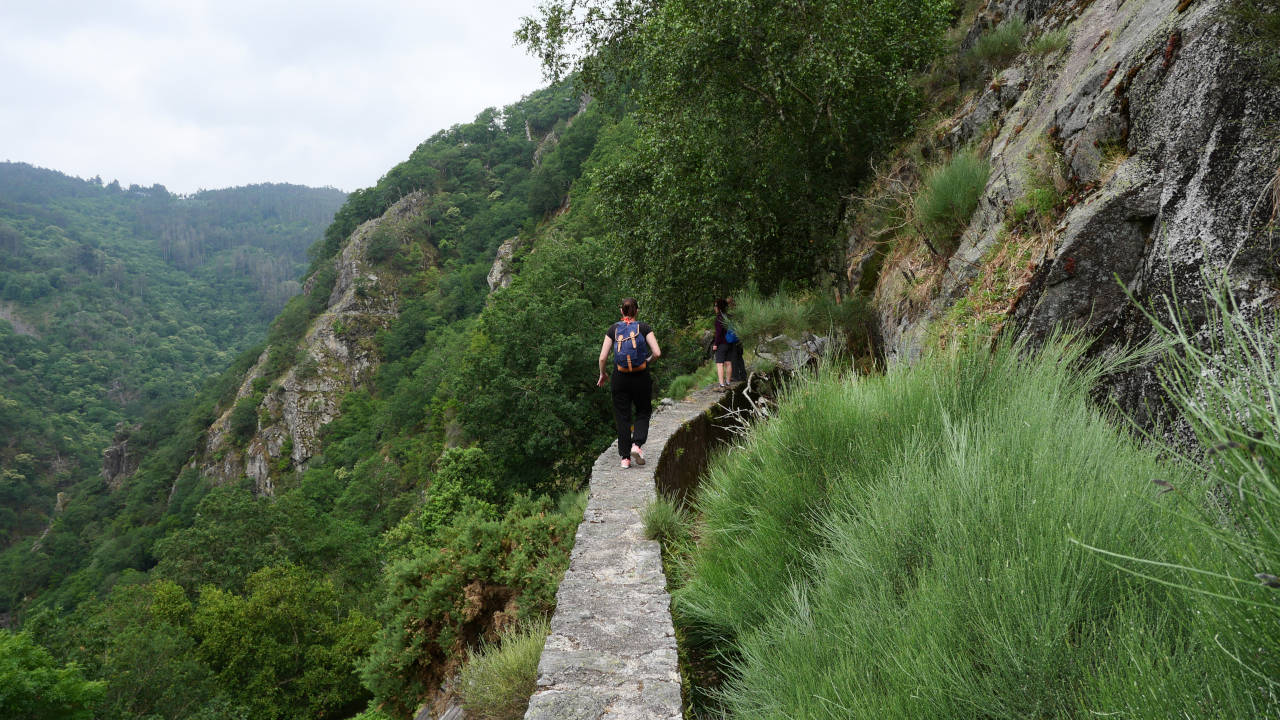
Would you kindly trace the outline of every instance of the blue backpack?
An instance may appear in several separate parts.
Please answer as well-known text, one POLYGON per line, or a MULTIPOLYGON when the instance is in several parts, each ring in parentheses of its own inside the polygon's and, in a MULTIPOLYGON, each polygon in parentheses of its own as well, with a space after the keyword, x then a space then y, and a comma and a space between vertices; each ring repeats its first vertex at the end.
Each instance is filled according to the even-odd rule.
POLYGON ((650 354, 645 338, 640 334, 639 323, 635 320, 618 322, 615 326, 615 349, 614 360, 616 369, 621 372, 637 372, 645 370, 650 354))

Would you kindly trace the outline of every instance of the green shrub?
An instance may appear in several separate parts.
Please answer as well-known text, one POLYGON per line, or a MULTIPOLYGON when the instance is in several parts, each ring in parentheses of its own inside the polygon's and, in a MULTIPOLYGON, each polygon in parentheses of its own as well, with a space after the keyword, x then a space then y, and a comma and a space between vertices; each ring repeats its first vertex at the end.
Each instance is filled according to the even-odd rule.
MULTIPOLYGON (((1070 186, 1061 152, 1056 148, 1051 139, 1046 136, 1040 139, 1028 156, 1024 172, 1026 180, 1024 195, 1016 200, 1010 210, 1010 218, 1014 224, 1045 232, 1054 225, 1063 212, 1066 193, 1070 186)), ((1110 143, 1102 147, 1104 159, 1115 151, 1110 143)))
MULTIPOLYGON (((1194 475, 1165 462, 1114 427, 1089 402, 1089 391, 1106 366, 1080 364, 1081 348, 1054 341, 1039 355, 1005 345, 993 353, 972 348, 857 380, 828 372, 788 390, 774 419, 757 427, 741 448, 713 463, 699 497, 701 540, 672 606, 695 642, 707 644, 727 663, 723 702, 730 718, 1077 718, 1116 712, 1126 717, 1169 718, 1194 707, 1197 717, 1251 717, 1271 701, 1257 679, 1238 668, 1196 627, 1202 602, 1192 594, 1133 576, 1071 542, 1119 546, 1157 562, 1177 561, 1194 540, 1182 517, 1152 510, 1161 500, 1149 478, 1163 478, 1194 493, 1194 475)), ((1150 566, 1145 573, 1167 579, 1168 569, 1150 566)))
POLYGON ((808 328, 808 315, 804 303, 804 296, 787 292, 779 292, 765 297, 751 290, 736 297, 732 320, 732 324, 740 338, 758 341, 772 335, 783 334, 798 336, 808 328))
POLYGON ((1028 50, 1032 55, 1042 56, 1058 52, 1069 44, 1069 32, 1065 28, 1060 30, 1043 33, 1028 44, 1028 50))
POLYGON ((952 245, 957 237, 963 232, 983 193, 990 173, 990 164, 970 151, 963 151, 955 154, 949 163, 934 168, 926 177, 916 199, 917 218, 927 236, 940 246, 946 248, 952 245))
POLYGON ((0 629, 0 707, 7 717, 24 718, 31 720, 85 720, 94 717, 93 706, 105 694, 106 686, 103 682, 86 680, 80 667, 73 663, 65 665, 59 663, 27 633, 15 634, 6 629, 0 629))
POLYGON ((643 513, 644 534, 646 538, 657 541, 665 547, 677 543, 687 542, 691 537, 689 528, 692 522, 692 513, 680 505, 678 500, 660 495, 646 507, 643 513))
POLYGON ((1025 21, 1016 17, 1007 20, 988 31, 979 38, 970 52, 975 59, 991 68, 999 68, 1004 66, 1020 52, 1026 29, 1025 21))
POLYGON ((514 601, 520 620, 544 616, 553 609, 556 590, 565 570, 585 500, 585 493, 566 496, 558 506, 547 497, 514 499, 503 517, 495 519, 478 514, 453 516, 445 529, 406 549, 407 557, 389 563, 385 570, 378 614, 382 626, 360 671, 374 698, 394 716, 412 715, 421 697, 438 687, 440 669, 461 656, 469 644, 476 641, 493 614, 514 601))
POLYGON ((256 393, 242 398, 237 401, 228 419, 228 428, 233 444, 242 445, 250 439, 257 430, 259 421, 258 407, 264 398, 261 394, 256 393))
POLYGON ((1015 225, 1021 225, 1033 220, 1051 218, 1055 213, 1057 207, 1061 201, 1061 196, 1052 188, 1039 187, 1030 189, 1022 197, 1015 201, 1010 211, 1010 216, 1015 225))
POLYGON ((469 716, 484 720, 518 720, 523 717, 530 698, 536 688, 537 669, 550 623, 544 618, 539 618, 504 632, 496 644, 483 643, 478 651, 470 653, 468 661, 461 669, 460 692, 463 707, 469 716))
POLYGON ((675 377, 668 386, 666 396, 676 400, 680 400, 688 396, 690 392, 696 388, 696 382, 695 375, 691 374, 675 377))

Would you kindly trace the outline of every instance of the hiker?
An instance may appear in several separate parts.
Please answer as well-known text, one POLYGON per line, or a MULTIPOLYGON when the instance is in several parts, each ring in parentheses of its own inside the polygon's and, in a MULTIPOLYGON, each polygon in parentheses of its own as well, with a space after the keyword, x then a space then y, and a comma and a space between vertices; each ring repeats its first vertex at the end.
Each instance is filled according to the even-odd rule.
POLYGON ((713 348, 718 381, 717 388, 728 388, 733 380, 733 351, 740 346, 738 339, 731 325, 728 313, 729 301, 723 297, 714 301, 715 316, 713 348))
MULTIPOLYGON (((738 382, 747 380, 744 358, 743 340, 737 335, 734 327, 731 323, 727 328, 726 338, 730 343, 730 351, 728 355, 732 371, 729 375, 729 382, 738 382)), ((727 318, 734 318, 735 301, 731 296, 726 298, 727 309, 725 314, 727 318)))
POLYGON ((604 385, 606 361, 613 349, 614 367, 611 378, 611 388, 622 468, 628 468, 633 464, 640 466, 645 464, 643 446, 646 440, 651 413, 652 383, 648 366, 661 355, 659 344, 650 326, 637 320, 638 304, 634 298, 624 298, 620 308, 622 318, 608 329, 600 350, 598 387, 604 385), (634 426, 632 419, 632 406, 635 410, 634 426))

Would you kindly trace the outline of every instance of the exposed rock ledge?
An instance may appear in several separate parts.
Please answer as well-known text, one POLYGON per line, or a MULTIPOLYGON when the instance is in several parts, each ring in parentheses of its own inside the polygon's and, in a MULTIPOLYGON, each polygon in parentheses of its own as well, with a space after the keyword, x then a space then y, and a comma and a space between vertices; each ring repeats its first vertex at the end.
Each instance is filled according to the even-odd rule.
POLYGON ((683 716, 676 642, 658 543, 644 538, 641 512, 655 497, 655 475, 671 484, 673 477, 697 475, 707 461, 707 447, 721 430, 716 409, 726 398, 724 392, 707 390, 654 414, 646 450, 651 462, 644 467, 621 470, 615 442, 598 459, 592 469, 589 501, 576 536, 569 567, 557 593, 557 607, 538 667, 537 688, 525 716, 526 720, 631 720, 652 719, 675 720, 683 716), (703 452, 687 452, 691 443, 700 446, 703 452))
MULTIPOLYGON (((275 380, 259 405, 259 426, 242 449, 230 439, 230 407, 212 424, 199 462, 202 475, 218 483, 228 483, 244 475, 253 479, 257 493, 274 494, 273 467, 285 465, 300 471, 320 449, 320 430, 338 416, 342 399, 347 392, 366 383, 376 369, 379 361, 373 337, 377 330, 386 328, 398 314, 399 300, 393 279, 377 272, 364 255, 375 230, 384 224, 401 225, 421 212, 428 196, 420 190, 397 201, 382 216, 359 225, 334 261, 337 278, 323 313, 313 319, 297 351, 306 359, 275 380)), ((263 375, 269 352, 264 351, 253 368, 247 373, 237 393, 236 400, 254 395, 254 382, 263 375)), ((311 292, 310 280, 304 291, 311 292)))

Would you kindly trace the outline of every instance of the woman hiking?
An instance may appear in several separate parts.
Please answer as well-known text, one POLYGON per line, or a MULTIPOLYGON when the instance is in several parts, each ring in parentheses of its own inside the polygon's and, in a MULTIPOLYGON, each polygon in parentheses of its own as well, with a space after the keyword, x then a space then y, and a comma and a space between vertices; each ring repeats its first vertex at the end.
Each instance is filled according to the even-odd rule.
POLYGON ((629 468, 633 463, 639 466, 646 464, 642 448, 646 440, 651 413, 652 383, 648 368, 651 362, 661 356, 661 350, 649 324, 637 321, 638 305, 634 298, 625 298, 620 307, 621 319, 609 328, 603 341, 598 361, 599 367, 598 387, 604 385, 606 362, 612 349, 614 366, 611 376, 611 388, 622 468, 629 468), (632 414, 633 405, 635 413, 633 426, 632 414))
POLYGON ((715 299, 713 307, 715 312, 714 329, 714 337, 712 347, 718 379, 717 388, 729 388, 734 379, 734 350, 740 351, 741 345, 731 325, 728 310, 730 302, 727 298, 715 299))

